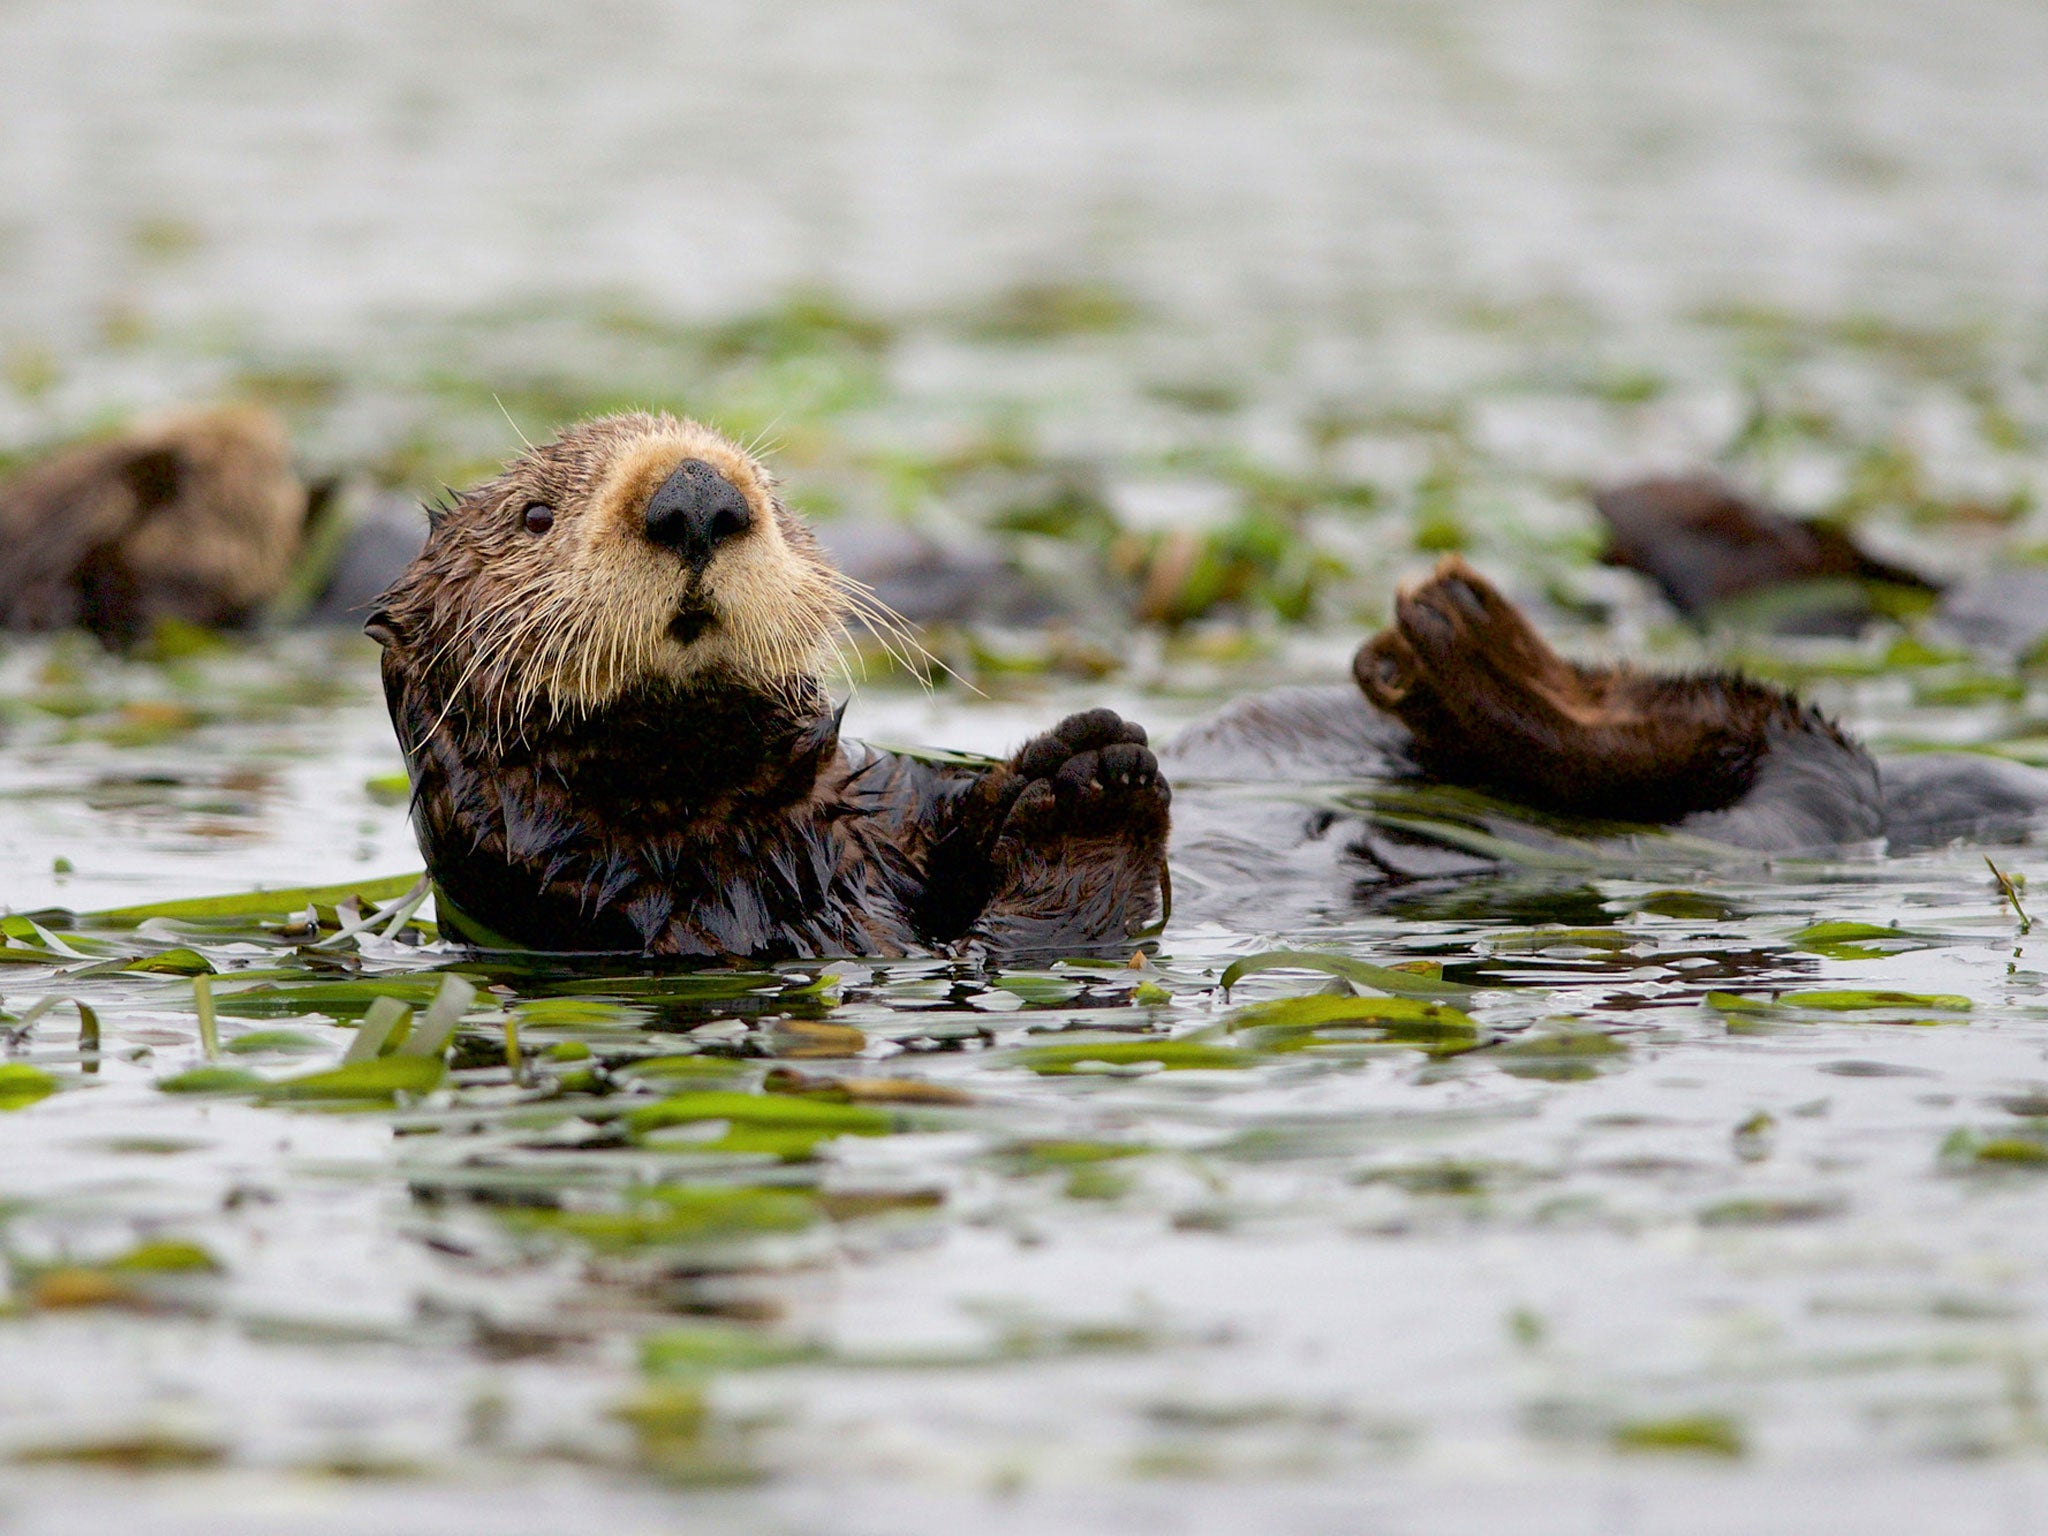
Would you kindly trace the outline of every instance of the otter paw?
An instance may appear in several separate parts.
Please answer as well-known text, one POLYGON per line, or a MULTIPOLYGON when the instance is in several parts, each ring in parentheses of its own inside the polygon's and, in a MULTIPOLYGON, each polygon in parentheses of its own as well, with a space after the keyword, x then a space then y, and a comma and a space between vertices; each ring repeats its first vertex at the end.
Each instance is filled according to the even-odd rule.
POLYGON ((1049 732, 1029 742, 1013 761, 1013 795, 998 833, 997 850, 1066 835, 1109 836, 1130 833, 1151 837, 1163 828, 1171 792, 1148 745, 1145 729, 1104 708, 1070 716, 1049 732))
POLYGON ((1587 685, 1579 673, 1555 653, 1501 593, 1454 556, 1442 562, 1430 579, 1397 597, 1395 623, 1363 645, 1352 663, 1355 679, 1368 698, 1427 738, 1466 732, 1519 734, 1533 728, 1555 729, 1560 715, 1572 716, 1587 685))

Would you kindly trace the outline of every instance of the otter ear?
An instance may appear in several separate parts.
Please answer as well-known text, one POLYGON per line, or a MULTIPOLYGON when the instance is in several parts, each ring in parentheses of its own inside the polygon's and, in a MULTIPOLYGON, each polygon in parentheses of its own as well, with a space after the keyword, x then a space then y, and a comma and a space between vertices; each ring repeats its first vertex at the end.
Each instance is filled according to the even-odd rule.
POLYGON ((380 605, 369 614, 362 631, 382 647, 389 649, 400 641, 400 634, 387 607, 380 605))

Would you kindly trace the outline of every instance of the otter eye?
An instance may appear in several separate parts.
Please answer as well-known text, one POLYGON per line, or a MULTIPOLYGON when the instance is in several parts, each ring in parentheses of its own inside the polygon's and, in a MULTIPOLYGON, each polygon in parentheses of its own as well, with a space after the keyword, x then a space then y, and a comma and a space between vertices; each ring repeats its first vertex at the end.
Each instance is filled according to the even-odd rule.
POLYGON ((544 503, 535 502, 527 505, 523 513, 523 522, 527 531, 536 535, 545 533, 552 527, 554 520, 554 511, 544 503))

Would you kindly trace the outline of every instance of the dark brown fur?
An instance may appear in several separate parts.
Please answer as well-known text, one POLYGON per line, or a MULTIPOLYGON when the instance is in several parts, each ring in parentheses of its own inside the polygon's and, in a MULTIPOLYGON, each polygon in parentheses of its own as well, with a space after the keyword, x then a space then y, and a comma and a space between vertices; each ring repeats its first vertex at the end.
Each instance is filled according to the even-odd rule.
MULTIPOLYGON (((854 600, 754 461, 705 427, 631 415, 586 424, 528 455, 439 514, 425 550, 374 616, 391 711, 413 775, 415 824, 452 933, 539 948, 762 957, 929 952, 977 945, 1005 954, 1123 943, 1160 908, 1168 794, 1142 732, 1106 710, 1073 717, 1002 765, 942 765, 846 743, 818 676, 821 649, 854 600), (743 531, 687 560, 655 545, 655 510, 666 485, 709 464, 754 510, 743 531), (539 534, 525 520, 535 506, 553 512, 539 534)), ((1199 773, 1270 761, 1254 774, 1422 775, 1492 791, 1540 809, 1631 823, 1676 823, 1753 846, 1806 847, 1876 835, 1884 822, 1876 773, 1861 749, 1789 695, 1733 675, 1661 678, 1563 661, 1504 598, 1459 561, 1401 597, 1393 625, 1358 652, 1355 692, 1236 706, 1174 747, 1174 761, 1199 773)))
POLYGON ((1812 736, 1857 757, 1861 753, 1830 722, 1783 691, 1730 673, 1654 677, 1625 667, 1593 668, 1576 665, 1557 655, 1502 595, 1456 557, 1448 557, 1430 580, 1400 594, 1394 624, 1365 644, 1354 659, 1354 676, 1370 701, 1407 725, 1417 766, 1435 779, 1486 789, 1544 810, 1654 825, 1733 806, 1756 785, 1766 755, 1789 736, 1812 736))
POLYGON ((127 644, 166 618, 214 628, 247 624, 282 590, 299 549, 308 506, 307 491, 292 471, 285 429, 273 414, 253 408, 229 408, 171 416, 106 441, 81 445, 42 460, 0 484, 0 624, 13 629, 87 628, 111 644, 127 644))
POLYGON ((1611 531, 1606 561, 1649 574, 1683 615, 1695 617, 1732 598, 1791 584, 1839 578, 1931 591, 1939 589, 1924 576, 1871 556, 1842 530, 1827 523, 1797 520, 1741 495, 1712 475, 1644 479, 1597 492, 1594 504, 1611 531))
POLYGON ((942 766, 846 743, 816 670, 852 599, 756 462, 708 429, 662 417, 624 416, 588 423, 531 452, 439 514, 422 555, 386 596, 368 628, 383 643, 386 696, 413 778, 415 827, 454 932, 536 948, 772 958, 837 954, 891 955, 979 944, 1006 952, 1123 944, 1158 911, 1169 796, 1140 730, 1104 710, 1073 717, 1002 765, 942 766), (690 463, 707 463, 747 498, 753 521, 694 564, 651 542, 653 488, 690 463), (525 513, 550 508, 551 526, 533 533, 525 513))

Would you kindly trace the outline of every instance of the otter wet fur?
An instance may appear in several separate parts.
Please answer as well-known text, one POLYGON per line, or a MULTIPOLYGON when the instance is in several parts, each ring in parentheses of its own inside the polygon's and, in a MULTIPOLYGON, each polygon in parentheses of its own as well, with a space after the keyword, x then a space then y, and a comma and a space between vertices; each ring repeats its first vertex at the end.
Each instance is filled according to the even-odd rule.
POLYGON ((424 551, 382 598, 365 629, 382 644, 385 693, 413 783, 413 821, 451 935, 549 950, 775 958, 990 950, 1002 954, 1123 946, 1159 914, 1171 795, 1141 729, 1102 709, 1071 717, 1005 762, 984 768, 935 764, 846 741, 823 680, 849 618, 876 617, 863 593, 837 573, 756 460, 710 428, 668 416, 625 414, 584 423, 513 461, 502 474, 433 511, 424 551))
POLYGON ((1729 600, 1803 583, 1832 582, 1838 589, 1817 606, 1788 611, 1784 622, 1806 632, 1854 634, 1874 613, 1868 585, 1937 595, 1941 587, 1925 575, 1872 556, 1845 530, 1822 521, 1801 521, 1747 496, 1713 475, 1645 478, 1596 491, 1593 506, 1608 528, 1609 542, 1602 561, 1649 575, 1683 617, 1703 622, 1729 600))

